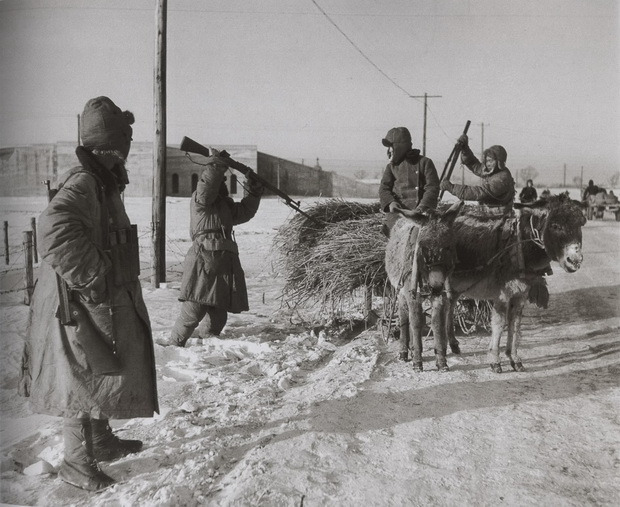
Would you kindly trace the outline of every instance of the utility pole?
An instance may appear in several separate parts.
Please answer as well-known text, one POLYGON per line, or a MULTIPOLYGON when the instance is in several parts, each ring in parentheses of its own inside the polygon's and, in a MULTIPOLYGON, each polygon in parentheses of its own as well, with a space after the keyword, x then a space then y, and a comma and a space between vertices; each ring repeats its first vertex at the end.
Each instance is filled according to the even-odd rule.
POLYGON ((563 167, 563 188, 566 188, 566 164, 564 164, 563 167))
POLYGON ((426 141, 427 119, 427 98, 441 98, 442 96, 433 95, 429 95, 425 92, 423 96, 410 96, 410 98, 424 98, 424 112, 423 135, 423 139, 422 154, 426 156, 426 141))
POLYGON ((155 129, 153 146, 154 168, 152 209, 152 265, 151 282, 154 288, 159 288, 160 282, 166 282, 165 244, 166 216, 166 37, 167 15, 167 0, 157 0, 156 19, 156 46, 154 68, 154 125, 155 129))

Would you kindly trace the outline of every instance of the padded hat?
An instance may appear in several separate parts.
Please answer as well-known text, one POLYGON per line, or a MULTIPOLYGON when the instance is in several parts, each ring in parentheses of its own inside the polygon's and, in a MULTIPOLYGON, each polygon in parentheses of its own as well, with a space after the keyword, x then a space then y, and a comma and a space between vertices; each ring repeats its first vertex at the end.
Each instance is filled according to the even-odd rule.
POLYGON ((396 127, 391 129, 390 129, 386 135, 382 140, 382 144, 387 147, 393 147, 394 144, 398 144, 405 143, 411 144, 412 140, 411 135, 409 131, 406 127, 396 127))
POLYGON ((112 100, 105 96, 101 96, 89 100, 86 104, 80 119, 80 135, 83 146, 92 149, 119 150, 126 158, 129 152, 133 131, 131 126, 135 120, 133 113, 121 110, 112 100))
POLYGON ((498 145, 494 145, 484 151, 485 157, 488 157, 498 161, 498 162, 505 163, 507 159, 507 152, 502 146, 498 145))

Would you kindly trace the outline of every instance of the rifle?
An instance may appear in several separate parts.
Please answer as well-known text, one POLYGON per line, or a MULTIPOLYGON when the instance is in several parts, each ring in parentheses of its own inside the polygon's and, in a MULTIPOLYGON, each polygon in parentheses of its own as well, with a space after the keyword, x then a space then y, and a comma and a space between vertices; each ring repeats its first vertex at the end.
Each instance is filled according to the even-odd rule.
MULTIPOLYGON (((261 177, 251 168, 231 158, 230 154, 224 150, 221 151, 213 150, 214 154, 224 159, 229 167, 237 170, 249 178, 259 182, 264 187, 283 199, 285 204, 319 226, 323 225, 315 218, 309 215, 300 208, 300 201, 294 201, 291 197, 269 182, 261 177)), ((183 137, 182 141, 180 145, 180 150, 187 152, 209 157, 211 154, 208 148, 187 137, 183 137)))
MULTIPOLYGON (((56 315, 62 325, 76 327, 76 336, 85 353, 87 362, 95 375, 114 375, 121 372, 121 364, 119 359, 106 343, 81 306, 75 302, 67 284, 57 272, 56 279, 59 302, 56 315)), ((44 180, 48 197, 48 204, 59 190, 50 188, 50 180, 44 180)))
MULTIPOLYGON (((461 143, 457 142, 454 147, 445 165, 440 178, 440 182, 445 179, 450 180, 453 171, 456 163, 459 157, 463 147, 461 143)), ((463 134, 467 134, 471 122, 472 121, 468 120, 463 131, 463 134)), ((441 201, 445 191, 441 189, 439 196, 439 200, 441 201)))
MULTIPOLYGON (((56 315, 62 325, 69 326, 77 326, 77 323, 73 320, 69 304, 71 297, 67 284, 57 272, 56 274, 56 279, 59 302, 59 304, 56 315)), ((48 204, 53 198, 57 194, 57 190, 50 187, 50 180, 44 180, 43 182, 45 185, 47 190, 48 204)))

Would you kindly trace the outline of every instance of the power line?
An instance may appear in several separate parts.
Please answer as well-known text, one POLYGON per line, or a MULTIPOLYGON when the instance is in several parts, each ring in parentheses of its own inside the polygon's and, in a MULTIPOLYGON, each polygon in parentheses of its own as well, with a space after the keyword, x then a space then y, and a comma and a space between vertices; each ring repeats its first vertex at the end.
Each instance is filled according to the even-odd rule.
POLYGON ((348 36, 329 16, 318 4, 315 0, 311 0, 312 2, 323 15, 363 57, 366 60, 380 73, 387 79, 395 86, 406 94, 411 98, 411 94, 383 71, 380 67, 373 62, 348 36))

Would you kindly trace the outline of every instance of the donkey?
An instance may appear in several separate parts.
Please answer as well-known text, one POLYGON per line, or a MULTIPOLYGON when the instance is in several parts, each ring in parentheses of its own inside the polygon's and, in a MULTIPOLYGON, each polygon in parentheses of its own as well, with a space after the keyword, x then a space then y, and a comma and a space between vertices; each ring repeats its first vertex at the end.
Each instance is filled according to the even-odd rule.
MULTIPOLYGON (((430 291, 431 309, 431 325, 435 341, 436 367, 441 371, 449 371, 446 359, 447 340, 445 316, 449 313, 445 310, 446 300, 445 285, 449 275, 455 264, 455 237, 451 232, 451 226, 463 206, 463 202, 459 201, 444 213, 434 211, 429 216, 403 209, 399 210, 402 216, 394 223, 386 248, 385 266, 389 281, 396 291, 400 329, 400 358, 407 361, 412 332, 413 336, 413 366, 416 371, 423 371, 422 354, 422 330, 424 319, 422 308, 422 297, 418 290, 419 285, 427 286, 430 291)), ((459 353, 458 342, 451 344, 453 352, 459 353)))
POLYGON ((582 249, 582 227, 586 221, 579 203, 570 199, 566 193, 526 206, 515 204, 515 210, 506 214, 503 209, 498 212, 483 206, 467 206, 462 214, 454 221, 452 229, 456 242, 457 263, 449 278, 452 291, 449 305, 445 306, 447 314, 445 318, 447 338, 450 343, 455 342, 453 318, 456 301, 460 295, 493 302, 491 321, 492 332, 488 352, 488 360, 494 373, 502 373, 499 352, 501 333, 507 326, 507 342, 505 352, 514 371, 525 371, 518 353, 521 331, 522 312, 526 302, 534 303, 543 308, 547 307, 549 297, 544 276, 552 273, 549 261, 556 261, 567 273, 574 273, 579 269, 583 260, 582 249))

